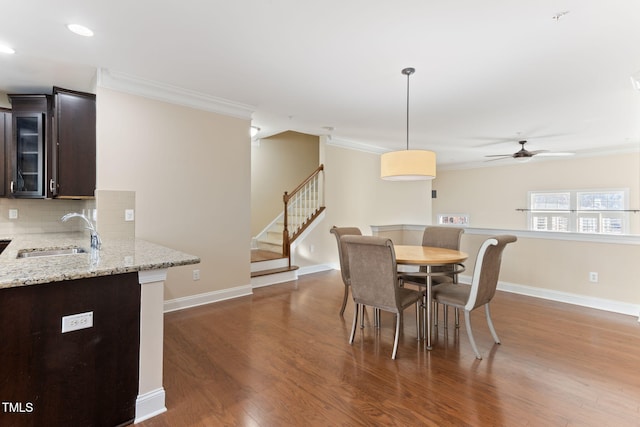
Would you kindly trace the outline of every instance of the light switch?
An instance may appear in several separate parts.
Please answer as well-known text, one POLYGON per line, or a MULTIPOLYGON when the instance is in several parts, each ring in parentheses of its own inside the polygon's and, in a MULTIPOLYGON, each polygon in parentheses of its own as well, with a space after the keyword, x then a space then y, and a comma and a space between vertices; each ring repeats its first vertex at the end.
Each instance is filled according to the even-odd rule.
POLYGON ((18 217, 18 209, 9 209, 9 219, 17 219, 18 217))
POLYGON ((132 209, 126 209, 125 212, 125 221, 134 221, 134 210, 132 209))

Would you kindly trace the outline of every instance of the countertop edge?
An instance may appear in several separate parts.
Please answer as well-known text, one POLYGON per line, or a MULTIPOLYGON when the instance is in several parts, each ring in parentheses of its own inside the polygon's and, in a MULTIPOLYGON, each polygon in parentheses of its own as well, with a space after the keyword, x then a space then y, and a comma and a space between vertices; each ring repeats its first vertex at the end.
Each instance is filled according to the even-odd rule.
POLYGON ((72 280, 169 268, 201 263, 199 257, 140 239, 105 240, 100 251, 88 250, 87 253, 61 256, 24 259, 18 259, 17 254, 21 251, 28 251, 37 248, 49 248, 53 246, 78 246, 87 249, 88 240, 84 233, 71 233, 65 234, 48 233, 15 236, 10 238, 11 242, 0 256, 0 289, 42 284, 72 280))

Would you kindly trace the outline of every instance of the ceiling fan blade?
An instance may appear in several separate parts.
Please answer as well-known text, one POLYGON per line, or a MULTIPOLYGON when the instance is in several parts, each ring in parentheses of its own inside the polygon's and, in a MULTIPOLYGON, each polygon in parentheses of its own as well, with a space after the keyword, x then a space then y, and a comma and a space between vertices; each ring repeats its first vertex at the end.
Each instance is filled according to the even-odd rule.
POLYGON ((513 154, 501 154, 499 155, 486 155, 483 157, 513 157, 513 154))
POLYGON ((537 155, 544 154, 549 152, 549 150, 534 150, 532 151, 528 151, 529 154, 533 156, 533 155, 537 155))
POLYGON ((507 155, 505 156, 484 156, 487 157, 496 157, 491 159, 485 160, 485 162, 489 162, 493 161, 500 160, 508 159, 514 157, 511 155, 507 155))
POLYGON ((575 155, 575 153, 569 152, 544 152, 537 155, 544 157, 553 157, 570 156, 575 155))

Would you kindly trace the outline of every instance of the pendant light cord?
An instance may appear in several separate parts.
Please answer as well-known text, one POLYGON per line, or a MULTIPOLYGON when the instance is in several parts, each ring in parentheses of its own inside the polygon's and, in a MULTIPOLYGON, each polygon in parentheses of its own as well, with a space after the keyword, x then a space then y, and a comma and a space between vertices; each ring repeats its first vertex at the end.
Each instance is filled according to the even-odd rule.
POLYGON ((407 115, 407 120, 406 118, 407 123, 406 128, 407 126, 407 133, 406 140, 407 150, 409 150, 409 85, 410 75, 408 72, 407 77, 407 109, 406 107, 407 115))
POLYGON ((409 150, 409 92, 410 94, 409 87, 409 83, 410 75, 414 73, 416 69, 412 68, 406 68, 402 70, 402 74, 406 75, 407 77, 407 107, 406 112, 407 110, 406 125, 407 129, 406 136, 406 140, 407 150, 409 150))

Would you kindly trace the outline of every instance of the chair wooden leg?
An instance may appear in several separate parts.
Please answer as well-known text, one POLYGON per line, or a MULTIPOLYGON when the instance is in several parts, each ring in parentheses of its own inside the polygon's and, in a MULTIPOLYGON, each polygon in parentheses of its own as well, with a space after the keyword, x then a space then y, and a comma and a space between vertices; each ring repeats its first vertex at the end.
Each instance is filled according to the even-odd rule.
POLYGON ((460 327, 460 323, 459 308, 456 307, 455 310, 455 327, 458 328, 460 327))
POLYGON ((470 319, 470 311, 466 310, 464 311, 465 321, 465 325, 470 343, 475 354, 477 359, 482 359, 482 357, 478 350, 478 349, 473 336, 471 324, 470 319))
POLYGON ((360 304, 355 304, 353 321, 351 333, 349 341, 349 344, 353 344, 356 328, 357 326, 358 314, 360 310, 360 304))
POLYGON ((491 333, 494 339, 495 343, 500 344, 500 340, 495 330, 490 313, 490 309, 489 304, 488 302, 486 305, 485 303, 485 310, 487 322, 491 333))
POLYGON ((349 292, 349 288, 346 284, 345 286, 343 300, 340 312, 340 315, 343 316, 346 306, 349 292))
POLYGON ((392 355, 392 359, 396 358, 397 349, 399 340, 399 336, 401 321, 401 317, 399 313, 396 317, 396 325, 395 334, 394 345, 392 355))

